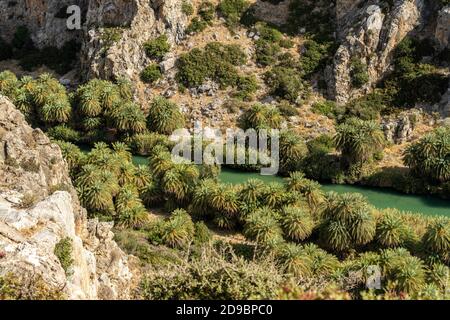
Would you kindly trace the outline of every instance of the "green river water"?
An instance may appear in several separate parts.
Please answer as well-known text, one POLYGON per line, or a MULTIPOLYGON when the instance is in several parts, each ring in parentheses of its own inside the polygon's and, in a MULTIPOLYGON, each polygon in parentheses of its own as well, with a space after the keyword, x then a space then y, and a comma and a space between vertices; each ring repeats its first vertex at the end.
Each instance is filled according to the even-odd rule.
MULTIPOLYGON (((332 191, 339 193, 346 193, 353 192, 363 194, 371 204, 380 209, 389 208, 395 208, 402 211, 407 211, 419 213, 426 215, 442 215, 450 217, 450 200, 445 200, 434 196, 414 195, 408 195, 384 188, 369 187, 350 185, 341 185, 327 184, 323 186, 323 190, 327 192, 332 191)), ((236 184, 245 182, 250 179, 259 179, 265 182, 283 182, 283 178, 276 176, 263 176, 258 173, 249 173, 226 168, 222 168, 220 179, 222 182, 236 184)), ((134 156, 132 161, 136 164, 147 164, 147 157, 134 156)))

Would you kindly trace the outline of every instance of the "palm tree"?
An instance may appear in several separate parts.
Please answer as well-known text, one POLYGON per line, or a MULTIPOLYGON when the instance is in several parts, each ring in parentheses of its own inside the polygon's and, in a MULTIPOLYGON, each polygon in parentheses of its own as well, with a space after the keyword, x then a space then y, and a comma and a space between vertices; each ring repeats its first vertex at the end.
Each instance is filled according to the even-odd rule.
POLYGON ((320 206, 324 200, 324 194, 319 183, 305 178, 303 173, 297 171, 297 172, 291 172, 289 178, 286 179, 287 183, 287 190, 291 191, 295 191, 301 193, 305 198, 310 208, 314 213, 320 206))
POLYGON ((182 248, 189 244, 193 239, 195 231, 195 227, 190 217, 186 211, 180 209, 175 211, 171 214, 170 218, 165 221, 161 229, 161 238, 165 244, 171 247, 177 247, 182 248))
POLYGON ((99 181, 95 181, 87 187, 79 187, 78 192, 80 195, 81 201, 84 206, 92 212, 114 212, 114 207, 113 200, 111 195, 106 184, 99 181))
POLYGON ((123 210, 119 212, 117 218, 118 222, 118 226, 126 228, 139 228, 143 226, 148 222, 149 218, 148 212, 146 211, 142 203, 123 210))
POLYGON ((134 180, 135 184, 139 191, 140 190, 141 190, 146 186, 152 181, 153 181, 153 178, 148 167, 144 165, 138 165, 135 170, 135 176, 134 180))
POLYGON ((324 250, 318 247, 314 244, 311 243, 304 245, 303 250, 305 254, 310 260, 310 269, 312 273, 316 276, 328 276, 335 272, 339 265, 339 260, 333 255, 328 253, 324 250))
POLYGON ((441 127, 421 138, 418 142, 411 144, 406 150, 404 154, 404 163, 411 168, 412 171, 416 176, 428 179, 434 182, 438 182, 442 183, 450 180, 450 129, 446 127, 441 127))
POLYGON ((183 115, 176 104, 173 103, 163 97, 156 97, 153 101, 150 107, 149 114, 147 120, 149 130, 168 135, 173 133, 173 131, 184 126, 185 120, 183 115))
POLYGON ((12 94, 15 88, 17 88, 19 84, 19 82, 15 74, 10 71, 7 70, 0 73, 0 93, 4 94, 6 96, 11 97, 12 94))
POLYGON ((240 126, 245 129, 254 129, 258 130, 267 129, 273 129, 280 128, 282 120, 282 117, 279 111, 276 107, 264 105, 259 103, 252 106, 244 112, 240 119, 240 126))
POLYGON ((55 141, 59 146, 61 150, 63 157, 67 163, 69 171, 71 175, 72 179, 74 179, 75 175, 78 171, 84 164, 85 160, 85 156, 81 151, 79 147, 71 143, 63 141, 55 141))
POLYGON ((152 153, 149 159, 149 167, 152 173, 157 177, 163 176, 165 172, 169 170, 174 164, 172 160, 172 156, 170 152, 163 146, 159 145, 154 148, 152 153))
POLYGON ((305 143, 302 138, 295 133, 291 131, 285 131, 281 133, 279 142, 280 162, 280 171, 283 173, 287 173, 299 170, 301 167, 304 159, 308 153, 308 149, 305 143))
POLYGON ((286 190, 285 189, 283 184, 275 182, 273 182, 266 185, 265 185, 263 191, 262 189, 263 195, 263 199, 264 205, 265 205, 271 208, 280 208, 283 204, 285 197, 286 190))
POLYGON ((88 118, 84 118, 81 123, 84 130, 89 131, 95 130, 100 128, 103 124, 103 119, 100 117, 96 117, 90 118, 92 117, 86 117, 88 118))
POLYGON ((379 244, 383 247, 388 248, 393 248, 403 246, 405 242, 406 229, 407 229, 406 225, 401 218, 397 210, 386 210, 377 225, 376 235, 376 239, 379 244))
POLYGON ((117 210, 119 212, 122 210, 132 207, 140 203, 140 199, 138 193, 138 192, 135 186, 131 184, 128 184, 121 187, 115 201, 117 210))
POLYGON ((288 243, 283 245, 277 253, 277 259, 283 269, 285 273, 290 274, 296 277, 307 277, 311 275, 311 261, 308 255, 306 255, 302 247, 298 245, 292 243, 288 243))
POLYGON ((71 114, 72 110, 70 105, 67 101, 56 99, 50 98, 48 103, 44 105, 40 111, 42 120, 48 123, 65 123, 69 121, 71 114))
POLYGON ((123 187, 123 186, 131 184, 135 184, 136 171, 136 167, 130 162, 128 162, 124 161, 119 164, 117 168, 118 172, 117 176, 118 178, 119 185, 123 187))
POLYGON ((146 120, 144 115, 142 111, 139 106, 132 102, 128 102, 113 109, 110 113, 111 118, 116 128, 121 131, 135 133, 139 133, 145 131, 146 127, 146 120))
POLYGON ((324 209, 322 212, 323 222, 320 231, 321 238, 325 245, 334 250, 340 252, 347 250, 355 246, 359 246, 364 245, 372 241, 375 235, 376 225, 373 212, 373 208, 369 206, 366 200, 361 194, 351 193, 339 195, 335 193, 329 193, 326 198, 324 204, 324 209))
POLYGON ((213 189, 213 191, 211 195, 210 204, 213 210, 220 214, 230 217, 233 217, 237 215, 239 208, 239 200, 236 188, 232 185, 228 184, 219 184, 217 188, 213 189))
POLYGON ((366 245, 374 239, 376 232, 376 221, 374 217, 372 212, 363 208, 356 211, 352 219, 350 233, 355 245, 366 245))
POLYGON ((150 180, 146 185, 141 188, 140 192, 140 196, 145 205, 148 207, 161 203, 163 200, 163 195, 162 191, 159 186, 154 180, 150 180))
POLYGON ((259 204, 262 198, 263 200, 264 196, 264 189, 265 185, 264 182, 258 179, 250 179, 245 183, 243 184, 241 189, 239 193, 240 200, 245 203, 259 204))
POLYGON ((217 192, 218 187, 217 182, 211 179, 206 179, 199 182, 199 183, 195 188, 193 192, 192 201, 192 205, 194 210, 197 214, 204 215, 208 214, 210 210, 213 210, 210 202, 214 193, 217 192))
POLYGON ((280 219, 283 230, 286 237, 294 241, 302 241, 306 239, 311 236, 314 226, 314 222, 309 212, 308 212, 301 208, 295 207, 284 207, 280 219))
POLYGON ((251 240, 254 240, 259 243, 263 244, 274 242, 282 242, 282 231, 279 225, 276 217, 276 213, 267 207, 264 207, 248 215, 244 229, 244 235, 251 240))
POLYGON ((119 77, 116 82, 118 91, 121 98, 127 101, 127 100, 131 100, 133 98, 132 85, 130 81, 127 78, 123 77, 119 77))
POLYGON ((78 91, 82 93, 80 93, 79 99, 80 101, 79 105, 79 109, 82 115, 89 117, 97 117, 102 114, 103 109, 99 99, 98 93, 92 87, 88 86, 78 91))
POLYGON ((326 246, 333 250, 337 252, 342 252, 348 250, 351 246, 352 242, 350 234, 347 229, 347 227, 345 223, 339 220, 328 220, 322 225, 320 234, 322 240, 326 246))
POLYGON ((437 218, 428 225, 426 232, 423 237, 422 241, 426 249, 432 253, 436 254, 442 257, 446 262, 450 261, 450 222, 448 218, 443 217, 437 218))
POLYGON ((107 112, 111 112, 115 106, 121 102, 121 98, 117 87, 113 84, 107 81, 102 81, 100 85, 99 86, 100 100, 103 107, 107 112))
POLYGON ((347 167, 354 164, 358 164, 362 165, 364 162, 372 159, 374 153, 378 151, 383 147, 384 141, 384 135, 379 125, 374 121, 364 121, 356 118, 352 118, 337 128, 337 132, 334 138, 336 148, 342 152, 342 157, 344 161, 344 165, 347 167))

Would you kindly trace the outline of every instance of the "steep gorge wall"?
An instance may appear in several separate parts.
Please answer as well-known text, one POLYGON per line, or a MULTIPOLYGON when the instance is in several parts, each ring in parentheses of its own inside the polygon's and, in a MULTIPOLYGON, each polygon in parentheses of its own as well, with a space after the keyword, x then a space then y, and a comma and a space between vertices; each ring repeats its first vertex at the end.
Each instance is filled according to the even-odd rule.
POLYGON ((59 147, 51 142, 40 129, 33 129, 26 122, 23 115, 4 97, 0 97, 0 276, 12 273, 23 279, 42 279, 52 290, 62 291, 68 299, 127 299, 132 296, 138 273, 134 263, 134 258, 123 253, 113 240, 112 225, 108 223, 101 223, 96 220, 88 220, 86 210, 80 206, 76 192, 71 183, 66 164, 62 157, 59 147), (73 262, 67 275, 54 252, 55 245, 65 238, 70 238, 72 243, 72 256, 73 262))
POLYGON ((450 22, 448 14, 449 7, 444 7, 438 11, 438 2, 425 0, 394 0, 390 6, 389 1, 373 0, 336 0, 337 36, 341 44, 334 57, 333 65, 328 69, 327 76, 330 97, 340 103, 346 103, 351 99, 371 91, 378 81, 390 71, 394 51, 397 46, 407 35, 414 34, 434 40, 442 50, 448 45, 450 22), (358 59, 367 65, 369 80, 362 88, 353 88, 351 82, 351 59, 358 59))
POLYGON ((0 1, 0 36, 7 41, 11 41, 17 28, 25 25, 30 31, 31 37, 37 47, 53 46, 60 47, 66 42, 74 39, 82 43, 83 47, 81 55, 81 73, 84 79, 95 77, 108 78, 115 78, 120 76, 135 77, 149 61, 145 55, 142 44, 146 41, 162 33, 166 33, 173 44, 179 41, 184 37, 184 31, 187 25, 187 18, 181 11, 182 1, 176 0, 17 0, 15 1, 0 1), (66 8, 71 5, 80 6, 82 26, 81 30, 68 30, 66 24, 67 19, 66 8))

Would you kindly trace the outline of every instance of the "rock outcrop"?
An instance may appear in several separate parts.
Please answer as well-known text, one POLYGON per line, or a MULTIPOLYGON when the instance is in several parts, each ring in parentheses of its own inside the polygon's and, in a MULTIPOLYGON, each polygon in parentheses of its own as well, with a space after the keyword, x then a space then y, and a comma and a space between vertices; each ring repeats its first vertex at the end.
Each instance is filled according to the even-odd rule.
POLYGON ((83 9, 87 0, 18 0, 14 1, 0 1, 0 36, 4 38, 8 42, 12 40, 16 31, 19 26, 25 26, 29 29, 31 37, 35 45, 39 48, 47 46, 55 46, 60 47, 67 41, 74 39, 78 39, 81 35, 81 30, 69 30, 66 23, 68 15, 66 12, 67 7, 71 5, 76 5, 83 9))
POLYGON ((175 0, 160 0, 156 1, 138 0, 117 0, 113 1, 90 1, 86 17, 86 22, 84 28, 84 37, 82 57, 82 68, 87 78, 99 77, 109 79, 125 76, 131 79, 138 78, 139 72, 151 61, 146 57, 143 47, 144 43, 162 33, 167 34, 171 43, 179 42, 184 36, 184 30, 187 25, 187 18, 182 12, 181 8, 182 2, 175 0))
POLYGON ((387 117, 382 119, 381 124, 383 130, 385 135, 386 141, 397 144, 401 144, 408 141, 411 137, 417 124, 421 121, 422 115, 420 111, 415 109, 403 112, 393 117, 387 117))
POLYGON ((423 17, 427 2, 423 0, 395 0, 391 7, 385 2, 374 0, 363 2, 359 1, 352 3, 348 0, 338 0, 337 5, 338 27, 339 25, 338 36, 341 44, 335 55, 332 67, 328 71, 327 77, 330 96, 339 103, 345 103, 350 99, 370 91, 379 79, 388 72, 392 61, 393 52, 397 45, 411 32, 423 23, 423 17), (353 60, 358 60, 367 66, 368 82, 360 88, 353 88, 351 78, 351 65, 353 60))
POLYGON ((134 267, 134 258, 123 253, 113 240, 112 225, 108 223, 101 223, 96 220, 88 220, 86 210, 80 206, 76 192, 71 183, 66 164, 62 157, 59 147, 51 142, 40 129, 33 129, 26 122, 23 115, 4 97, 0 97, 0 276, 12 273, 24 278, 40 277, 52 290, 63 292, 68 299, 126 299, 131 297, 137 273, 134 267), (57 243, 68 238, 72 244, 71 257, 73 261, 68 270, 64 270, 54 251, 57 243))
POLYGON ((169 39, 173 43, 178 43, 184 36, 184 31, 188 22, 186 15, 182 13, 182 1, 173 0, 38 0, 0 1, 0 37, 9 42, 13 39, 15 32, 19 26, 26 26, 36 47, 41 48, 48 46, 60 47, 66 42, 74 39, 82 43, 81 64, 81 75, 86 79, 97 77, 109 79, 125 76, 131 79, 136 77, 149 61, 144 52, 142 46, 144 42, 163 33, 167 34, 169 39), (71 15, 67 13, 67 7, 74 5, 80 8, 80 16, 81 28, 70 30, 67 26, 67 20, 71 15))

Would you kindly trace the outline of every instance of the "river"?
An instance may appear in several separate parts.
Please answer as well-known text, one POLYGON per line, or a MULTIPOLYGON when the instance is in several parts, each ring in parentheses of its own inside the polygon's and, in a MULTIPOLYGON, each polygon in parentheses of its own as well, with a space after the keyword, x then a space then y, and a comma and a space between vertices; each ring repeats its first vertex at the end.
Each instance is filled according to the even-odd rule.
MULTIPOLYGON (((363 194, 373 206, 380 209, 391 208, 395 208, 402 211, 408 211, 417 213, 421 213, 425 215, 441 215, 450 217, 450 201, 433 196, 419 195, 407 195, 390 189, 384 188, 368 187, 352 185, 344 185, 326 184, 322 186, 323 190, 327 192, 332 191, 339 193, 347 193, 351 192, 363 194)), ((278 176, 263 176, 258 173, 251 173, 239 171, 227 168, 222 168, 220 179, 222 182, 235 184, 242 183, 250 179, 256 178, 268 183, 271 182, 283 182, 283 178, 278 176)), ((147 164, 147 158, 140 156, 134 156, 132 161, 136 164, 147 164)))

